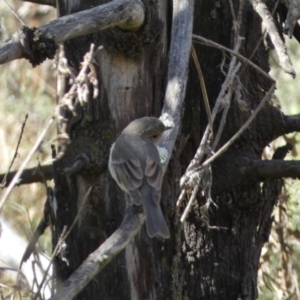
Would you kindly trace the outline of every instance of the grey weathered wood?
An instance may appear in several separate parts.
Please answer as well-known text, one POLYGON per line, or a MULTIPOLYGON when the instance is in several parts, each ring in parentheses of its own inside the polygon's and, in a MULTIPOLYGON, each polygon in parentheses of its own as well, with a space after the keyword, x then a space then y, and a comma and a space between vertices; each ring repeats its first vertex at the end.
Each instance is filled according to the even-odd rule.
MULTIPOLYGON (((168 120, 175 124, 171 134, 167 137, 161 145, 171 153, 178 133, 181 122, 181 112, 184 99, 187 80, 187 74, 192 38, 193 10, 194 4, 194 0, 178 0, 173 2, 173 20, 172 27, 171 46, 169 56, 168 80, 164 105, 162 114, 166 114, 168 120)), ((140 72, 141 64, 135 60, 125 60, 120 54, 113 57, 104 50, 96 55, 102 73, 106 74, 102 82, 110 99, 109 104, 112 117, 118 130, 123 128, 126 122, 132 118, 132 108, 140 106, 139 101, 147 102, 147 95, 144 95, 145 100, 140 97, 136 97, 137 89, 143 87, 144 79, 149 86, 144 90, 152 90, 151 83, 147 79, 147 74, 142 76, 140 72), (126 102, 130 99, 131 105, 126 102)), ((62 290, 51 300, 62 299, 70 299, 76 295, 84 286, 102 270, 104 266, 108 263, 124 248, 140 229, 144 221, 144 215, 135 211, 129 218, 127 212, 121 226, 117 231, 94 252, 88 258, 71 276, 63 285, 62 290), (131 222, 128 226, 128 232, 120 231, 123 225, 128 224, 129 220, 131 222), (105 249, 105 265, 100 261, 104 254, 103 249, 105 249), (122 238, 122 244, 117 240, 122 238)), ((138 252, 127 246, 126 250, 127 268, 130 269, 129 273, 138 274, 140 265, 138 263, 141 259, 138 252), (131 260, 132 256, 135 260, 131 260)), ((131 281, 131 295, 138 295, 140 292, 135 284, 131 281)), ((149 294, 154 293, 155 287, 150 284, 147 287, 149 294)))
MULTIPOLYGON (((44 35, 53 38, 56 43, 60 43, 73 38, 89 34, 111 27, 117 26, 125 30, 135 31, 143 24, 145 17, 144 6, 141 0, 115 0, 105 4, 94 7, 90 9, 62 17, 52 21, 47 24, 40 27, 38 31, 44 35)), ((18 33, 15 33, 12 38, 1 43, 0 44, 0 65, 10 61, 24 57, 25 51, 20 42, 18 33)))
POLYGON ((54 0, 23 0, 21 1, 34 3, 36 4, 47 5, 51 6, 56 7, 56 1, 54 0))
POLYGON ((276 52, 277 52, 280 64, 283 70, 294 78, 295 78, 296 74, 296 73, 291 62, 284 42, 281 38, 273 18, 266 5, 263 1, 259 0, 252 0, 253 7, 262 19, 263 23, 263 25, 266 29, 271 39, 274 46, 276 52))
POLYGON ((181 123, 182 112, 182 108, 185 96, 186 85, 188 77, 188 64, 190 55, 192 40, 193 17, 194 7, 194 0, 179 0, 177 1, 173 1, 173 16, 172 37, 170 51, 168 73, 168 78, 163 108, 161 114, 165 116, 167 120, 174 124, 173 129, 168 131, 158 145, 168 150, 169 155, 164 165, 165 170, 171 156, 181 123))
POLYGON ((23 57, 24 49, 19 40, 19 36, 16 32, 10 39, 3 42, 0 42, 0 64, 3 64, 13 60, 18 59, 23 57))
POLYGON ((145 215, 139 211, 140 207, 132 204, 127 209, 122 223, 118 229, 96 250, 92 253, 89 256, 75 272, 71 275, 69 279, 64 282, 60 291, 48 300, 69 300, 74 298, 97 274, 99 272, 120 253, 139 231, 145 220, 145 215))

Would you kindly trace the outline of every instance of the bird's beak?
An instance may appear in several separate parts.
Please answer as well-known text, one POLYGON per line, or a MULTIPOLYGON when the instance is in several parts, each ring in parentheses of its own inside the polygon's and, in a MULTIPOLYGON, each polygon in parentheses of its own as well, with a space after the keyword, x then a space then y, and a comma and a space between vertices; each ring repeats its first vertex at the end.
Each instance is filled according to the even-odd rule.
POLYGON ((164 131, 166 131, 173 128, 175 126, 165 126, 164 131))

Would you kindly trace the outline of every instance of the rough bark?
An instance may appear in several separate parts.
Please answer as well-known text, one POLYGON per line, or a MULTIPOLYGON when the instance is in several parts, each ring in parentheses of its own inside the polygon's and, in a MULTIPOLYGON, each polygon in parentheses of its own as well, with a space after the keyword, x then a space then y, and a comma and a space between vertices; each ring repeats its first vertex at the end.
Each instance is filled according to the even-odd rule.
MULTIPOLYGON (((171 232, 170 240, 150 239, 147 235, 144 227, 121 254, 102 271, 83 291, 77 299, 113 299, 253 299, 257 296, 257 273, 261 247, 268 237, 272 221, 271 214, 282 185, 281 179, 267 179, 261 190, 260 182, 268 177, 259 172, 261 156, 264 147, 278 136, 299 129, 299 120, 297 116, 287 117, 269 104, 265 106, 251 125, 226 153, 213 162, 212 198, 217 205, 204 212, 205 199, 199 194, 192 210, 184 224, 179 223, 180 212, 176 211, 175 204, 179 194, 179 179, 195 153, 207 124, 207 119, 196 70, 191 61, 184 110, 183 124, 177 141, 176 148, 165 176, 161 204, 171 232)), ((136 33, 125 32, 119 29, 112 29, 65 42, 65 52, 72 68, 78 72, 83 55, 88 51, 91 42, 104 47, 97 52, 94 63, 99 91, 98 98, 90 100, 86 107, 78 107, 76 118, 66 111, 65 116, 68 120, 68 132, 72 142, 62 159, 54 164, 54 174, 58 207, 53 241, 55 245, 64 227, 70 227, 89 187, 93 186, 92 193, 80 216, 76 227, 66 241, 67 248, 63 258, 57 256, 55 264, 56 272, 60 281, 66 280, 85 258, 101 244, 121 223, 126 204, 125 197, 108 174, 107 162, 110 145, 123 128, 133 119, 147 115, 159 116, 162 106, 166 78, 171 14, 169 1, 144 1, 148 12, 144 26, 136 33), (70 167, 78 156, 83 154, 89 157, 89 163, 76 174, 64 174, 63 169, 70 167)), ((218 147, 222 146, 236 133, 270 88, 272 82, 252 67, 241 68, 239 78, 241 87, 236 90, 229 109, 225 128, 218 147)), ((229 48, 233 48, 232 17, 228 1, 223 0, 217 6, 215 1, 195 1, 194 33, 216 41, 229 48)), ((210 104, 212 108, 224 79, 219 67, 223 59, 220 50, 196 45, 196 50, 203 72, 210 104)), ((251 5, 246 4, 243 8, 242 22, 240 35, 245 37, 241 52, 246 58, 250 57, 261 35, 261 21, 251 5)), ((60 15, 65 15, 94 6, 96 1, 79 1, 63 0, 58 7, 60 15)), ((268 72, 268 54, 262 43, 252 61, 268 72)), ((219 112, 214 125, 215 133, 222 117, 219 112)), ((284 165, 281 176, 288 167, 282 160, 279 165, 284 165)), ((240 1, 233 1, 236 12, 240 1)), ((109 1, 97 1, 96 5, 109 1)))
MULTIPOLYGON (((88 51, 91 41, 97 46, 103 45, 105 47, 98 51, 95 58, 96 77, 99 83, 99 95, 97 99, 91 100, 85 108, 78 108, 77 118, 70 117, 68 130, 72 143, 61 160, 55 164, 56 174, 55 178, 58 213, 56 221, 56 242, 65 225, 69 227, 76 214, 87 188, 92 185, 93 190, 88 203, 81 214, 76 230, 73 230, 67 241, 67 249, 66 258, 69 262, 69 266, 61 259, 57 257, 56 268, 58 277, 62 281, 68 277, 92 251, 96 249, 121 223, 126 203, 125 197, 108 174, 107 163, 110 145, 122 129, 133 119, 147 115, 159 116, 163 101, 167 58, 168 42, 167 38, 168 20, 171 16, 165 1, 159 2, 145 1, 148 16, 142 29, 135 33, 123 31, 117 28, 65 42, 65 52, 72 68, 78 71, 83 55, 88 51), (78 173, 66 176, 61 170, 71 166, 80 153, 85 153, 91 162, 78 173)), ((166 261, 168 253, 161 249, 165 242, 157 239, 152 240, 148 238, 144 228, 134 240, 134 246, 128 247, 126 253, 122 253, 99 275, 87 287, 78 297, 78 299, 97 299, 100 293, 104 299, 130 299, 131 289, 135 289, 143 297, 150 299, 152 294, 168 296, 162 285, 159 290, 155 290, 156 282, 153 274, 167 278, 170 270, 166 261), (130 285, 129 278, 138 276, 133 271, 133 258, 143 269, 142 280, 134 280, 130 285), (153 254, 152 243, 156 250, 153 254), (134 287, 138 283, 140 287, 134 287)), ((71 1, 61 1, 59 9, 60 15, 66 15, 95 5, 94 1, 83 1, 81 6, 71 1)), ((103 4, 103 0, 96 4, 103 4)))

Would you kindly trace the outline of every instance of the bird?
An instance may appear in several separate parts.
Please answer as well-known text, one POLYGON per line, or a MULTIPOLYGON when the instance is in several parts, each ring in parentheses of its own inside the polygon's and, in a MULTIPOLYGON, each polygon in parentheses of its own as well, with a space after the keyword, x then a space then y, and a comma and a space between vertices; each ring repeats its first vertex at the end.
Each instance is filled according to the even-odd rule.
POLYGON ((163 178, 162 166, 158 150, 156 146, 164 131, 172 128, 165 125, 160 119, 153 117, 144 117, 142 118, 133 120, 128 126, 124 128, 120 135, 116 140, 111 147, 108 166, 111 174, 113 178, 121 189, 129 195, 132 202, 136 205, 142 205, 146 216, 146 223, 147 233, 151 238, 158 235, 164 238, 169 238, 170 234, 169 229, 164 218, 160 205, 161 189, 163 178))

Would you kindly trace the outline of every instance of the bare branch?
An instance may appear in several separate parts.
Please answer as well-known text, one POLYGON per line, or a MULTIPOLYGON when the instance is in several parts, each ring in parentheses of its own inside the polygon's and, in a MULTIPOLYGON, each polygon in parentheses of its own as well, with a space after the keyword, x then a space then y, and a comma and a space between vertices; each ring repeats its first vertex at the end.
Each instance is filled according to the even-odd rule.
POLYGON ((213 124, 211 115, 211 111, 209 103, 209 101, 206 88, 204 79, 200 64, 195 50, 194 46, 192 45, 191 53, 197 70, 201 88, 202 93, 204 102, 209 126, 212 133, 213 131, 213 124))
POLYGON ((35 246, 37 242, 40 237, 44 233, 50 222, 50 218, 49 217, 51 209, 50 201, 49 197, 52 197, 53 192, 51 188, 48 188, 47 192, 48 194, 46 202, 44 207, 44 211, 43 216, 38 225, 34 231, 27 246, 20 263, 20 270, 22 265, 22 264, 28 260, 31 255, 35 250, 35 246))
POLYGON ((28 164, 34 154, 40 145, 40 144, 46 135, 48 131, 52 125, 55 119, 55 116, 52 116, 45 125, 43 130, 37 139, 35 144, 33 146, 22 164, 20 168, 9 185, 2 198, 0 201, 0 213, 2 209, 10 194, 14 187, 18 182, 24 170, 28 164))
POLYGON ((84 196, 84 198, 81 204, 77 214, 70 227, 67 232, 67 227, 65 226, 62 232, 53 252, 52 255, 50 262, 47 268, 43 278, 41 282, 38 287, 38 290, 33 300, 37 300, 38 299, 38 295, 40 292, 46 280, 48 273, 53 262, 55 257, 60 254, 62 256, 64 255, 65 243, 65 241, 75 226, 81 214, 83 209, 89 198, 92 188, 93 187, 89 187, 84 196))
POLYGON ((300 178, 300 161, 294 161, 274 160, 255 160, 246 168, 246 172, 253 174, 254 171, 259 181, 263 181, 270 178, 274 179, 289 178, 293 178, 295 179, 300 178))
POLYGON ((245 57, 239 53, 226 47, 222 45, 212 41, 200 36, 193 34, 193 41, 197 43, 200 43, 204 45, 209 47, 213 47, 218 49, 226 51, 235 56, 241 61, 247 64, 248 64, 255 69, 260 73, 273 82, 274 82, 274 80, 271 76, 250 60, 245 57))
POLYGON ((242 134, 249 126, 254 119, 265 104, 268 99, 269 101, 269 99, 275 88, 275 84, 273 84, 255 110, 248 119, 234 136, 224 145, 212 156, 205 161, 201 166, 201 168, 204 168, 210 164, 218 157, 223 153, 228 150, 228 149, 242 134))
POLYGON ((182 107, 185 96, 185 92, 188 75, 188 64, 190 55, 192 40, 193 13, 194 5, 194 0, 173 0, 173 19, 171 37, 171 42, 169 58, 168 75, 167 84, 164 102, 164 106, 162 110, 162 117, 174 125, 173 129, 168 131, 158 145, 168 150, 168 156, 164 165, 164 169, 165 171, 169 161, 181 123, 182 107))
MULTIPOLYGON (((16 185, 29 184, 36 182, 42 182, 45 180, 50 180, 53 178, 53 174, 52 170, 53 168, 52 164, 48 164, 50 165, 44 165, 39 168, 39 167, 30 168, 23 171, 16 185)), ((5 174, 0 174, 0 181, 1 183, 6 175, 6 180, 4 185, 2 187, 6 187, 10 184, 17 172, 18 171, 12 171, 5 174)))
MULTIPOLYGON (((185 209, 181 221, 184 222, 187 216, 187 215, 191 208, 192 203, 195 198, 195 194, 197 193, 199 186, 202 182, 204 178, 206 168, 218 157, 226 151, 242 134, 249 126, 254 119, 258 113, 262 108, 273 92, 275 88, 275 84, 274 83, 260 103, 245 123, 235 135, 224 145, 214 154, 205 161, 200 167, 196 168, 192 168, 192 162, 186 172, 181 179, 180 184, 185 190, 189 186, 193 186, 193 191, 192 196, 189 201, 188 205, 185 209)), ((183 200, 184 192, 182 192, 177 202, 177 208, 181 204, 183 200)), ((201 145, 203 141, 201 143, 193 160, 195 166, 200 162, 196 160, 197 153, 199 152, 201 145)), ((213 203, 209 196, 208 200, 213 203)))
POLYGON ((70 277, 69 279, 64 282, 62 287, 55 296, 54 296, 49 300, 66 300, 73 299, 100 271, 120 253, 139 231, 145 220, 145 216, 141 211, 141 207, 131 204, 127 209, 122 223, 118 229, 96 250, 92 253, 70 277))
POLYGON ((265 3, 264 3, 260 0, 252 0, 253 6, 256 11, 262 19, 264 25, 271 39, 274 46, 279 59, 280 64, 283 70, 289 74, 294 78, 295 78, 296 74, 288 55, 286 47, 277 30, 274 20, 265 3))
MULTIPOLYGON (((234 55, 231 60, 228 72, 222 86, 212 113, 212 122, 213 122, 222 104, 225 104, 230 100, 226 97, 231 96, 226 92, 232 90, 236 74, 239 69, 241 64, 237 62, 237 56, 234 55)), ((180 181, 180 186, 183 188, 186 184, 194 172, 194 168, 200 165, 206 151, 207 142, 209 138, 210 132, 209 126, 207 126, 199 146, 194 157, 190 163, 185 173, 182 177, 180 181)), ((238 53, 239 47, 240 49, 242 39, 240 37, 236 44, 233 52, 238 53)), ((193 186, 196 184, 192 184, 193 186)))
POLYGON ((25 23, 24 22, 18 14, 11 6, 6 0, 2 1, 6 4, 11 12, 17 19, 21 24, 25 26, 25 23))
MULTIPOLYGON (((76 37, 89 34, 111 27, 117 26, 125 30, 136 31, 143 24, 145 17, 144 5, 141 0, 115 0, 108 3, 83 11, 70 15, 64 16, 52 21, 36 30, 35 35, 38 36, 44 36, 53 39, 57 44, 76 37)), ((15 59, 26 57, 26 52, 21 42, 19 32, 17 32, 10 39, 0 43, 0 64, 3 64, 15 59)))
POLYGON ((24 130, 28 117, 28 113, 27 113, 24 120, 22 125, 20 134, 19 138, 14 155, 10 165, 7 172, 3 178, 1 182, 2 182, 1 186, 4 187, 6 184, 6 180, 7 176, 10 171, 13 164, 18 154, 18 151, 23 134, 24 130))
MULTIPOLYGON (((182 215, 180 221, 183 222, 185 221, 192 207, 192 205, 197 195, 198 191, 200 187, 200 184, 196 184, 196 185, 193 190, 192 194, 186 207, 183 214, 182 215)), ((181 203, 180 202, 178 199, 177 206, 181 203)))
MULTIPOLYGON (((37 257, 33 258, 34 257, 30 258, 28 264, 23 264, 19 270, 18 266, 23 254, 26 248, 27 242, 24 238, 19 235, 12 227, 7 220, 0 216, 1 233, 0 245, 1 251, 1 257, 2 263, 11 269, 11 270, 16 272, 14 278, 16 279, 18 274, 22 275, 19 278, 25 279, 25 281, 22 280, 22 285, 25 289, 30 288, 34 294, 36 290, 36 286, 41 282, 43 274, 43 269, 47 267, 49 262, 48 257, 44 254, 37 254, 37 257), (37 268, 36 266, 36 262, 39 261, 37 268)), ((49 286, 45 286, 43 290, 43 298, 39 299, 44 299, 50 297, 51 293, 49 286)), ((24 299, 24 297, 17 297, 14 299, 24 299)), ((4 282, 1 280, 0 286, 4 282)), ((1 269, 1 278, 3 273, 1 269)), ((18 285, 17 281, 15 285, 18 285)), ((0 298, 1 300, 5 298, 0 298)))
POLYGON ((56 7, 56 1, 54 0, 22 0, 20 1, 35 3, 35 4, 48 5, 54 7, 56 7))
POLYGON ((284 33, 288 34, 290 39, 291 37, 292 39, 294 28, 297 22, 300 18, 300 1, 298 0, 288 0, 290 1, 285 0, 286 3, 287 1, 288 7, 288 12, 287 17, 285 23, 284 33))

